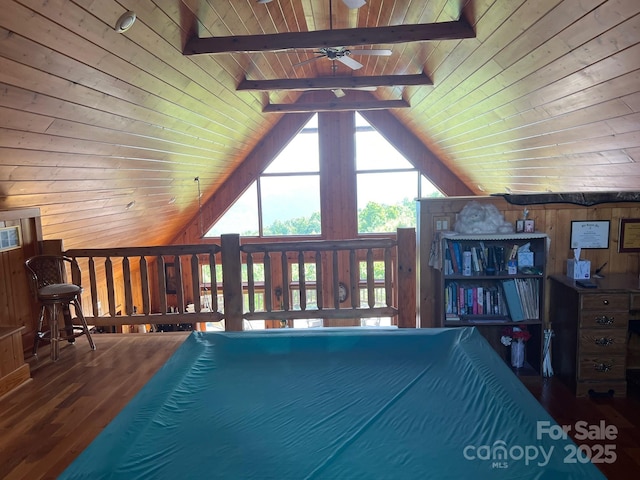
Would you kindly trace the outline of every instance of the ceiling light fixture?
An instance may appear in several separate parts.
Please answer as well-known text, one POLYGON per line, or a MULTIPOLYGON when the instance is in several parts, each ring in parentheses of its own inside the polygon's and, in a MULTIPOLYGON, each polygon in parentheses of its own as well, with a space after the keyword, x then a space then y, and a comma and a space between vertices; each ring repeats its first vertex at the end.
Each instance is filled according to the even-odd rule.
POLYGON ((117 21, 115 27, 116 32, 123 33, 129 29, 135 23, 136 17, 136 13, 132 11, 128 11, 121 15, 117 21))
POLYGON ((258 5, 259 4, 262 4, 271 3, 272 0, 257 0, 258 5))

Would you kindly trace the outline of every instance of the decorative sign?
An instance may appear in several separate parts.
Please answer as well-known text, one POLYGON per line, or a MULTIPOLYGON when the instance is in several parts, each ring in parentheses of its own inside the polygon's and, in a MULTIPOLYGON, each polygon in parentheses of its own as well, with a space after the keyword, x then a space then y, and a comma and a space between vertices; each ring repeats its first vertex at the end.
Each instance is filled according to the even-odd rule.
POLYGON ((0 251, 3 251, 17 248, 21 246, 21 241, 20 226, 13 226, 11 227, 0 228, 0 251))
POLYGON ((620 224, 619 252, 640 252, 640 219, 621 219, 620 224))
POLYGON ((571 221, 571 232, 570 249, 578 248, 587 249, 604 249, 609 248, 609 235, 610 221, 571 221))

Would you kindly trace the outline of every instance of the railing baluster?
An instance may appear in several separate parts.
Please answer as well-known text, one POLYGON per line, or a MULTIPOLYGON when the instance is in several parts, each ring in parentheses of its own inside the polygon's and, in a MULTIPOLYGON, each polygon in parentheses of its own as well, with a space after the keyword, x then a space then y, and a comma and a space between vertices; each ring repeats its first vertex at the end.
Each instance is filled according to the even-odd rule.
POLYGON ((129 259, 126 255, 122 260, 123 274, 124 285, 125 305, 125 311, 127 315, 131 315, 133 312, 133 300, 131 286, 131 273, 129 259))
POLYGON ((148 263, 145 256, 141 256, 139 264, 140 266, 141 290, 142 290, 142 312, 146 315, 150 314, 151 310, 149 280, 148 263))
POLYGON ((375 297, 375 279, 374 258, 373 249, 369 248, 367 251, 366 263, 367 279, 367 288, 368 306, 372 309, 375 305, 376 300, 375 297))
POLYGON ((273 310, 272 304, 272 294, 273 296, 272 283, 271 258, 269 252, 265 252, 264 257, 264 266, 265 284, 264 293, 265 311, 270 312, 273 310))
POLYGON ((218 290, 216 266, 215 253, 209 253, 209 262, 211 278, 211 308, 212 312, 218 312, 219 309, 218 304, 218 290))
POLYGON ((359 271, 359 266, 357 260, 357 253, 356 249, 350 249, 349 254, 350 282, 350 301, 352 308, 357 308, 360 306, 359 271))
POLYGON ((324 306, 323 283, 322 257, 321 253, 318 249, 315 254, 316 274, 316 292, 317 306, 318 310, 322 310, 324 306))
POLYGON ((193 300, 195 312, 199 313, 202 310, 201 301, 200 276, 199 271, 199 259, 197 254, 193 253, 191 256, 191 279, 193 300))
POLYGON ((162 255, 158 255, 156 259, 157 269, 158 287, 160 307, 160 313, 163 315, 167 315, 168 309, 166 294, 166 274, 164 257, 162 255))
POLYGON ((115 293, 114 282, 113 267, 112 262, 110 257, 107 257, 105 261, 105 270, 107 287, 108 303, 109 312, 112 317, 116 317, 116 306, 115 293))
POLYGON ((289 275, 287 255, 287 251, 282 251, 281 254, 282 283, 282 310, 286 311, 290 311, 290 292, 289 275))
POLYGON ((94 257, 89 257, 88 263, 89 271, 90 287, 92 308, 92 312, 95 317, 99 316, 98 300, 97 287, 97 282, 96 275, 94 257))
POLYGON ((174 257, 174 263, 176 282, 177 286, 176 290, 177 302, 177 309, 179 313, 184 313, 185 309, 184 296, 184 290, 182 276, 182 269, 181 258, 177 253, 174 257))
POLYGON ((340 309, 339 294, 339 284, 338 261, 338 251, 334 249, 332 257, 332 279, 333 287, 334 309, 340 309))
POLYGON ((302 311, 306 310, 307 302, 305 274, 304 251, 300 250, 298 254, 298 268, 299 286, 300 308, 302 311))
POLYGON ((385 248, 384 253, 385 282, 385 302, 387 306, 391 306, 393 303, 393 290, 392 286, 395 281, 394 274, 392 266, 392 253, 390 248, 385 248))
POLYGON ((254 267, 253 256, 250 252, 247 255, 247 270, 248 292, 248 306, 250 312, 255 312, 255 290, 254 267))

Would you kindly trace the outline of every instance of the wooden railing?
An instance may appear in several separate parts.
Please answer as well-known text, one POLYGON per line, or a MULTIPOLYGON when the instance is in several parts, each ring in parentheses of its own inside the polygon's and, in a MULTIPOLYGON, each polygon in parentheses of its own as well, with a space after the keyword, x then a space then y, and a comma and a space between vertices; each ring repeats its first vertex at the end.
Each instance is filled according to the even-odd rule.
POLYGON ((199 324, 224 320, 226 330, 242 330, 244 321, 263 320, 290 322, 295 319, 358 319, 376 317, 393 317, 399 327, 415 327, 416 299, 416 250, 414 229, 398 229, 396 238, 262 243, 241 243, 239 235, 222 235, 220 246, 211 244, 103 249, 75 249, 62 252, 74 260, 73 281, 84 287, 83 301, 85 314, 89 323, 99 326, 178 324, 199 324), (202 265, 208 265, 212 281, 206 282, 207 292, 203 291, 202 265), (384 264, 384 278, 374 278, 375 264, 384 264), (341 284, 348 294, 346 301, 340 301, 341 284), (175 275, 168 278, 166 274, 168 264, 175 275), (307 278, 306 271, 309 267, 314 272, 313 278, 307 278), (348 272, 348 278, 340 278, 340 272, 348 272), (308 295, 315 296, 315 302, 308 302, 308 295), (375 301, 376 293, 385 300, 375 301))

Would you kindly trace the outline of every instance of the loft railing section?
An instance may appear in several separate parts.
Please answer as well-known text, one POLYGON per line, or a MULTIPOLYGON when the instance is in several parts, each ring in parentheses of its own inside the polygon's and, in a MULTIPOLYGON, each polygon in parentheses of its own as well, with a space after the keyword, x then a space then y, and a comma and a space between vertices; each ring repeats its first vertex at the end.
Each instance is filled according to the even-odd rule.
POLYGON ((242 330, 246 320, 278 320, 284 324, 295 319, 363 319, 377 317, 394 317, 398 327, 415 327, 416 280, 415 276, 416 254, 414 229, 398 229, 396 238, 258 243, 241 243, 239 235, 222 235, 221 244, 184 245, 103 249, 73 249, 63 253, 74 260, 73 281, 84 287, 83 306, 88 321, 95 326, 190 323, 195 326, 224 320, 225 330, 242 330), (203 278, 203 270, 208 271, 209 278, 203 278))

